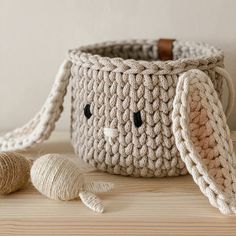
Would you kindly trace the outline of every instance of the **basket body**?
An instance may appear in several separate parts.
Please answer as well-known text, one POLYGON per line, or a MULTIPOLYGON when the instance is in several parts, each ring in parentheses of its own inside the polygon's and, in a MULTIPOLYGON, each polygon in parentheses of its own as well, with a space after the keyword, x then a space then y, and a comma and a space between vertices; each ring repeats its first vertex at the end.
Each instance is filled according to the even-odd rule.
POLYGON ((187 171, 185 165, 181 159, 176 146, 172 130, 172 122, 173 100, 175 96, 177 82, 180 74, 194 68, 199 69, 208 74, 214 85, 219 97, 221 97, 222 87, 222 78, 213 70, 217 66, 223 66, 223 54, 216 49, 204 44, 185 43, 175 42, 173 50, 174 61, 158 61, 156 41, 127 41, 101 44, 85 47, 70 51, 70 59, 72 63, 72 95, 71 124, 71 139, 76 153, 89 164, 103 171, 116 174, 147 177, 159 177, 185 175, 187 171), (110 128, 117 131, 117 135, 110 144, 105 136, 103 128, 110 128))

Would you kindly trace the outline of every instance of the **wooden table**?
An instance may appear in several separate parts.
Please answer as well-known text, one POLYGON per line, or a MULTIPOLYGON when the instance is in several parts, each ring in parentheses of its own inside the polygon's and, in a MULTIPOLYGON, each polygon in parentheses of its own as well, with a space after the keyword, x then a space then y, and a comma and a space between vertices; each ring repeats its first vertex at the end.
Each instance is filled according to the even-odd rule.
MULTIPOLYGON (((0 235, 59 235, 145 235, 208 235, 219 235, 223 236, 232 235, 236 236, 236 217, 228 217, 223 215, 209 204, 207 199, 202 195, 190 176, 186 176, 173 178, 156 178, 146 179, 117 176, 99 172, 94 172, 89 174, 88 178, 92 180, 102 180, 113 181, 117 187, 111 192, 98 195, 103 199, 107 211, 103 214, 96 214, 89 210, 78 200, 66 202, 50 200, 40 194, 30 185, 23 190, 17 192, 7 196, 0 196, 0 235)), ((67 133, 55 133, 48 141, 25 153, 30 156, 37 156, 44 153, 55 152, 67 154, 69 157, 73 157, 73 151, 69 141, 69 137, 67 133)), ((236 142, 236 135, 234 132, 232 136, 236 142)))

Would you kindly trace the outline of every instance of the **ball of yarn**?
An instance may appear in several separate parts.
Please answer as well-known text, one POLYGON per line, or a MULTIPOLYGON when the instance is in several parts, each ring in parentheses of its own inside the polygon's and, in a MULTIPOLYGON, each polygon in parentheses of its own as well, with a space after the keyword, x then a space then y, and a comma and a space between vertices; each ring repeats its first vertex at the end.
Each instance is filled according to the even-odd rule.
POLYGON ((49 198, 57 200, 71 200, 79 197, 79 193, 84 183, 83 175, 80 171, 79 167, 73 162, 57 154, 47 154, 37 159, 32 166, 30 173, 32 183, 38 191, 49 198))
POLYGON ((30 162, 24 157, 18 153, 8 152, 10 153, 0 153, 0 194, 8 194, 12 192, 16 191, 22 188, 28 181, 30 174, 30 162))

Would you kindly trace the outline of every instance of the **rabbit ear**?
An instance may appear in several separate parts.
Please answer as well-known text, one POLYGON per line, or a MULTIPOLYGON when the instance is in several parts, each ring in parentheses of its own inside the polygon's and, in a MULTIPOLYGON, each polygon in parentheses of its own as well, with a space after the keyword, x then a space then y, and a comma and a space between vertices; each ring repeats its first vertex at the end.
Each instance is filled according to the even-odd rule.
POLYGON ((94 194, 89 192, 83 191, 82 190, 79 194, 80 197, 82 202, 89 208, 94 211, 100 213, 104 212, 104 207, 101 200, 94 194))
POLYGON ((174 100, 172 117, 173 123, 173 129, 176 145, 180 153, 181 158, 184 162, 189 172, 200 189, 214 207, 217 207, 224 214, 236 214, 236 174, 235 170, 236 166, 236 161, 229 129, 226 122, 226 118, 220 101, 212 83, 210 78, 202 71, 195 69, 186 72, 180 76, 176 91, 176 95, 174 100))
POLYGON ((114 184, 110 182, 98 182, 94 181, 96 182, 85 183, 83 186, 83 190, 90 192, 96 193, 101 192, 107 192, 114 188, 114 184))
POLYGON ((55 127, 55 123, 59 118, 63 109, 63 105, 64 97, 66 93, 70 78, 71 74, 71 70, 72 62, 66 59, 63 63, 59 69, 54 82, 53 86, 47 99, 40 111, 35 115, 36 116, 23 126, 5 134, 6 135, 0 136, 0 152, 6 152, 20 150, 25 149, 33 145, 41 143, 50 137, 51 134, 55 127))

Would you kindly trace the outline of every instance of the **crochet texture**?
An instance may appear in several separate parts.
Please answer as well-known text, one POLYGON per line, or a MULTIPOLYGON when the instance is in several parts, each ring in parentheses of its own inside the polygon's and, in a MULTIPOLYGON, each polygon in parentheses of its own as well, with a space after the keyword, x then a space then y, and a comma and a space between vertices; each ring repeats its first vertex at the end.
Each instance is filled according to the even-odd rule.
POLYGON ((158 61, 156 42, 140 41, 101 44, 70 51, 70 59, 73 63, 72 68, 72 115, 71 126, 72 140, 76 153, 87 162, 101 170, 117 174, 148 177, 156 176, 160 177, 169 176, 186 175, 187 169, 176 146, 174 135, 172 129, 172 121, 173 101, 176 94, 176 88, 179 76, 184 72, 196 68, 203 71, 211 78, 219 97, 221 97, 222 85, 222 76, 214 70, 217 66, 223 66, 223 57, 221 51, 204 44, 175 42, 173 51, 175 60, 166 62, 158 61), (104 133, 104 127, 116 130, 118 134, 112 140, 112 144, 108 142, 104 133), (142 124, 139 128, 135 126, 134 116, 137 112, 141 113, 142 124), (84 113, 84 109, 89 104, 92 116, 88 119, 84 113))
POLYGON ((155 177, 186 175, 189 172, 200 189, 209 200, 211 204, 225 214, 236 213, 235 195, 236 191, 235 176, 235 156, 228 126, 226 120, 233 108, 234 93, 232 80, 227 72, 223 68, 223 52, 204 43, 198 43, 175 41, 173 47, 174 61, 158 61, 157 41, 131 41, 113 42, 93 45, 70 50, 68 59, 61 66, 50 94, 40 112, 29 122, 24 126, 6 134, 0 138, 0 151, 11 151, 27 148, 43 141, 49 137, 62 111, 63 100, 70 80, 72 89, 71 122, 71 138, 76 153, 87 162, 98 169, 112 173, 132 176, 155 177), (223 77, 227 81, 229 92, 229 100, 225 115, 220 101, 221 97, 223 77))

